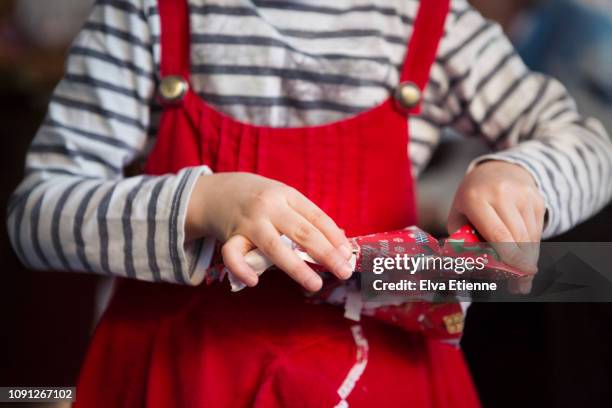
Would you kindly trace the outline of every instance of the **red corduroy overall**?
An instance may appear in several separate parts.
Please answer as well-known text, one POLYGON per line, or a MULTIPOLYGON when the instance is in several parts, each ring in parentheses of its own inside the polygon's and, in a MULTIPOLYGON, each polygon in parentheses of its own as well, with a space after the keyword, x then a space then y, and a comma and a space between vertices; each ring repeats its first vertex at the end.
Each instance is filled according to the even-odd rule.
MULTIPOLYGON (((460 349, 364 318, 359 326, 344 318, 340 307, 307 304, 300 287, 279 271, 268 271, 255 288, 232 294, 224 283, 197 287, 124 281, 119 283, 110 305, 98 327, 82 370, 77 389, 77 407, 131 408, 206 407, 449 407, 475 407, 479 404, 460 349)), ((206 163, 215 172, 248 171, 281 181, 298 189, 334 219, 351 236, 402 228, 416 223, 414 185, 408 154, 408 114, 418 113, 418 105, 401 110, 393 96, 375 108, 337 123, 302 128, 272 128, 244 124, 222 113, 198 97, 190 86, 178 100, 165 105, 156 145, 147 162, 146 173, 159 175, 206 163)), ((448 0, 422 0, 399 83, 422 91, 427 83, 448 12, 448 0)), ((190 73, 189 11, 185 0, 159 0, 162 35, 161 77, 180 76, 188 84, 190 73)))

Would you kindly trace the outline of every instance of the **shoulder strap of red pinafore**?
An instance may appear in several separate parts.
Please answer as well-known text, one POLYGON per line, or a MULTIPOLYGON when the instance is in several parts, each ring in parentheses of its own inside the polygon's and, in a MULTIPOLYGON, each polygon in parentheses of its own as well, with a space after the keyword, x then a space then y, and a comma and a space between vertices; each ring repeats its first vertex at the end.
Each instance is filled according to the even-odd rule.
MULTIPOLYGON (((450 0, 421 0, 415 21, 412 35, 408 44, 406 56, 400 77, 400 82, 410 81, 414 83, 423 91, 429 80, 431 67, 436 57, 439 44, 444 34, 444 28, 450 5, 450 0)), ((186 79, 190 77, 190 32, 188 0, 158 0, 158 5, 161 24, 161 65, 160 69, 162 78, 171 75, 179 75, 186 79)), ((411 109, 411 113, 418 113, 420 106, 411 109)))
MULTIPOLYGON (((431 68, 435 60, 440 42, 444 34, 445 23, 450 9, 450 0, 420 0, 419 9, 416 17, 412 34, 408 44, 406 56, 400 77, 400 82, 410 81, 416 84, 422 92, 423 92, 429 80, 431 68)), ((418 113, 420 110, 420 104, 411 110, 410 113, 418 113)))
POLYGON ((158 0, 158 5, 161 27, 160 43, 161 47, 161 59, 160 72, 162 78, 167 76, 178 75, 188 80, 190 75, 190 32, 188 0, 158 0))
POLYGON ((160 23, 160 34, 161 58, 159 70, 160 78, 157 91, 157 101, 163 105, 163 111, 159 123, 155 145, 148 157, 144 170, 149 174, 158 174, 175 173, 186 167, 197 166, 203 163, 200 146, 200 131, 199 127, 202 107, 202 102, 189 84, 190 76, 190 37, 189 8, 187 0, 157 0, 160 23))

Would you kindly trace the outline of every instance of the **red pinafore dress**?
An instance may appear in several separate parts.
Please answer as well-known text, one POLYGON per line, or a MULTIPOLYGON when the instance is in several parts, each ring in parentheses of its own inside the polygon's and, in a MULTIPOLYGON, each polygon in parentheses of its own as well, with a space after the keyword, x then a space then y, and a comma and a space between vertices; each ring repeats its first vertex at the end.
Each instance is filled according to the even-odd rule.
MULTIPOLYGON (((307 304, 301 289, 282 272, 268 270, 257 287, 232 294, 225 283, 198 287, 130 281, 119 282, 112 300, 95 333, 78 381, 76 407, 132 408, 205 407, 476 407, 479 403, 460 350, 455 347, 364 318, 359 325, 344 318, 341 307, 307 304)), ((161 78, 181 79, 185 90, 175 100, 166 102, 156 143, 145 168, 147 173, 157 175, 175 172, 190 166, 208 165, 214 172, 248 171, 283 182, 300 190, 338 223, 351 236, 393 230, 416 223, 414 185, 409 159, 407 115, 418 113, 419 107, 414 98, 426 87, 449 8, 449 0, 422 0, 396 94, 377 107, 348 119, 324 125, 300 128, 274 128, 249 125, 228 117, 198 97, 189 86, 190 68, 189 14, 186 0, 159 0, 162 36, 161 78)))

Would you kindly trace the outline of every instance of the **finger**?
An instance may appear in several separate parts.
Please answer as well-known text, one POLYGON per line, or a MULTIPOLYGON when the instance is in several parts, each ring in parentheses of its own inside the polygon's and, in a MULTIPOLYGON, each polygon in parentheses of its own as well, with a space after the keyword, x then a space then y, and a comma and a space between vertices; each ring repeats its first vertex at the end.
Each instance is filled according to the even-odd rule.
POLYGON ((521 210, 524 219, 528 230, 529 240, 525 245, 527 248, 527 252, 533 261, 537 266, 540 253, 540 244, 542 232, 542 222, 538 221, 538 218, 536 214, 537 211, 534 207, 530 206, 521 210))
POLYGON ((543 201, 534 201, 532 204, 533 211, 536 221, 537 229, 536 229, 538 241, 540 241, 543 233, 545 220, 546 216, 546 208, 543 201))
POLYGON ((533 276, 527 276, 518 279, 518 285, 519 293, 526 295, 530 293, 532 289, 533 281, 533 276))
POLYGON ((520 210, 525 222, 528 233, 528 242, 532 243, 539 242, 541 233, 538 230, 538 224, 536 219, 535 212, 531 207, 527 207, 520 210))
POLYGON ((245 260, 245 255, 254 248, 252 243, 242 235, 234 235, 224 244, 221 251, 224 264, 232 274, 245 284, 250 287, 257 285, 258 281, 258 277, 255 271, 249 266, 245 260))
POLYGON ((320 290, 322 286, 322 278, 316 273, 302 260, 282 241, 278 232, 271 223, 263 223, 258 229, 256 234, 252 238, 253 242, 259 250, 263 252, 273 263, 306 289, 313 292, 320 290))
POLYGON ((279 213, 277 217, 281 219, 281 222, 277 222, 275 226, 279 232, 286 235, 293 241, 297 243, 316 261, 327 268, 328 270, 340 279, 347 279, 352 275, 353 271, 346 258, 339 249, 335 248, 325 235, 291 207, 287 207, 286 211, 279 213))
POLYGON ((288 201, 289 205, 309 222, 322 232, 334 247, 338 248, 347 260, 352 256, 352 247, 343 230, 338 227, 331 217, 330 217, 311 201, 295 189, 295 193, 289 196, 288 201))
POLYGON ((525 295, 530 293, 532 289, 533 281, 533 276, 525 276, 525 277, 509 279, 508 284, 508 289, 510 293, 515 294, 523 294, 525 295))
POLYGON ((509 229, 522 254, 525 264, 530 265, 533 272, 537 271, 537 263, 539 256, 539 245, 531 240, 528 224, 530 224, 530 218, 523 215, 526 211, 520 211, 516 206, 509 203, 506 203, 495 207, 495 209, 504 223, 509 229))
POLYGON ((514 240, 511 232, 499 216, 496 211, 488 202, 483 201, 475 204, 473 204, 465 210, 468 219, 485 239, 485 240, 491 244, 501 257, 504 262, 521 270, 527 273, 535 273, 533 266, 528 264, 523 257, 519 248, 514 240))
POLYGON ((494 207, 501 220, 511 233, 514 242, 519 243, 524 243, 529 241, 529 233, 523 216, 514 204, 506 203, 508 204, 497 205, 494 207))
MULTIPOLYGON (((496 212, 500 215, 500 217, 510 231, 521 252, 520 256, 524 259, 526 264, 531 265, 534 271, 537 271, 537 262, 539 255, 539 245, 533 242, 531 238, 534 227, 532 224, 532 218, 529 214, 534 212, 523 209, 521 212, 515 205, 509 205, 508 204, 495 207, 496 212)), ((532 287, 533 276, 510 279, 509 286, 511 293, 527 294, 531 291, 532 287)))
POLYGON ((507 288, 509 293, 512 294, 519 294, 520 292, 519 287, 519 283, 518 279, 514 278, 510 278, 507 282, 507 288))

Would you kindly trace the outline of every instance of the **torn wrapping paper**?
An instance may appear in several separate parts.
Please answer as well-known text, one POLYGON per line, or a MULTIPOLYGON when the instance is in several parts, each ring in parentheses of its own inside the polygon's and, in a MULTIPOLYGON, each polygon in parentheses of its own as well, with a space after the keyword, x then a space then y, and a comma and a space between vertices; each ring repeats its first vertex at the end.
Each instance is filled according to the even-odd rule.
MULTIPOLYGON (((307 263, 324 278, 324 287, 315 294, 306 294, 309 301, 316 303, 327 303, 344 307, 346 319, 358 321, 365 315, 411 332, 420 332, 432 337, 452 342, 460 339, 462 333, 464 313, 459 303, 432 303, 425 301, 412 301, 364 302, 360 290, 357 274, 347 281, 341 281, 326 272, 324 267, 315 262, 304 250, 284 236, 285 244, 294 250, 299 257, 307 263)), ((504 264, 492 247, 483 243, 472 226, 466 225, 446 239, 439 242, 429 234, 414 226, 402 230, 372 234, 350 239, 353 249, 353 255, 349 262, 355 272, 372 272, 375 258, 401 256, 451 258, 455 257, 484 259, 487 268, 465 272, 463 277, 470 278, 505 279, 511 277, 515 278, 525 276, 523 272, 504 264)), ((245 285, 221 264, 217 264, 206 272, 207 283, 223 280, 226 274, 234 292, 244 289, 245 285)), ((273 265, 259 250, 254 250, 245 255, 245 260, 259 276, 273 265)), ((418 271, 421 275, 426 274, 431 277, 453 274, 453 271, 431 269, 418 271)))

